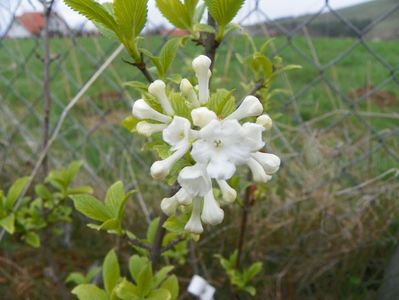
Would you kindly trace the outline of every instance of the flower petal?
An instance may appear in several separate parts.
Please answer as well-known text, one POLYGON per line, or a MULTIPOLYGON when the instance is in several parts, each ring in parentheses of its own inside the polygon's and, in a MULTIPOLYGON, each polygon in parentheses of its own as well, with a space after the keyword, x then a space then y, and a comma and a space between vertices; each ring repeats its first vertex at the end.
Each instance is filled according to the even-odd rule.
POLYGON ((245 140, 246 144, 250 147, 251 151, 257 151, 262 148, 265 144, 262 139, 262 134, 264 130, 265 130, 263 126, 254 123, 250 123, 248 122, 243 124, 241 131, 242 136, 245 140))
POLYGON ((212 111, 205 107, 202 107, 192 110, 191 114, 193 122, 193 123, 195 126, 204 127, 213 120, 216 120, 217 118, 216 113, 212 111))
POLYGON ((206 170, 210 177, 213 178, 221 180, 226 180, 231 178, 234 174, 236 170, 236 168, 234 164, 229 161, 225 160, 217 159, 212 159, 209 163, 206 170))
POLYGON ((161 208, 164 213, 169 216, 174 215, 176 212, 177 208, 179 204, 175 196, 173 196, 169 198, 164 198, 161 202, 161 208))
POLYGON ((137 122, 136 129, 138 133, 148 137, 155 133, 160 132, 166 128, 167 126, 167 124, 155 124, 144 121, 137 122))
POLYGON ((183 188, 181 188, 175 195, 176 198, 181 205, 190 205, 192 202, 193 196, 189 193, 183 188))
POLYGON ((267 174, 273 174, 278 171, 281 161, 279 157, 275 155, 270 153, 257 152, 250 155, 252 156, 256 161, 260 163, 267 174))
POLYGON ((237 192, 224 180, 217 180, 217 182, 219 186, 222 193, 222 196, 224 201, 229 203, 234 202, 237 196, 237 192))
POLYGON ((251 158, 248 161, 248 165, 253 175, 253 180, 257 182, 261 182, 265 183, 269 181, 272 177, 266 173, 261 164, 256 161, 255 159, 251 158))
POLYGON ((239 107, 233 113, 226 117, 226 119, 235 119, 239 120, 247 117, 258 116, 263 113, 263 106, 259 100, 259 99, 253 96, 247 96, 243 101, 239 107))
POLYGON ((139 119, 149 119, 158 121, 164 123, 168 123, 172 119, 168 116, 162 114, 155 110, 146 103, 143 99, 138 99, 140 100, 135 101, 133 105, 132 112, 133 115, 139 119))
POLYGON ((178 182, 181 186, 183 188, 190 194, 194 196, 204 196, 211 188, 211 180, 204 170, 204 167, 197 163, 193 166, 189 166, 182 169, 179 174, 178 178, 178 182))
POLYGON ((188 139, 188 137, 190 129, 190 122, 186 119, 182 117, 176 116, 175 116, 172 121, 167 128, 164 129, 162 135, 163 135, 163 139, 164 141, 172 146, 176 146, 177 145, 181 142, 188 139))
POLYGON ((203 200, 198 198, 193 200, 193 206, 191 216, 189 220, 186 224, 184 229, 189 232, 197 234, 203 233, 203 229, 200 216, 201 215, 202 205, 203 200))
POLYGON ((215 225, 220 224, 223 220, 224 216, 224 212, 219 206, 214 197, 212 189, 205 195, 204 199, 204 203, 202 212, 201 217, 202 221, 206 223, 211 225, 215 225))
POLYGON ((169 115, 173 115, 174 111, 166 95, 166 87, 165 83, 161 80, 156 80, 150 84, 148 88, 148 92, 152 95, 156 97, 160 103, 164 111, 165 112, 169 115))

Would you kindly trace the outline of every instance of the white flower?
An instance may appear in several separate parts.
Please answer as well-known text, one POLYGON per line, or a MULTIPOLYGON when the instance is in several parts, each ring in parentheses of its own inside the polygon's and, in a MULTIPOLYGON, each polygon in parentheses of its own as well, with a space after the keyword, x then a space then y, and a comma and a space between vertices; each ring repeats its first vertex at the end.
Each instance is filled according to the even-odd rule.
POLYGON ((222 193, 222 196, 224 201, 229 203, 233 202, 236 198, 237 196, 237 192, 224 180, 217 180, 217 182, 222 193))
POLYGON ((185 230, 192 233, 199 234, 203 232, 203 229, 200 216, 201 216, 202 206, 202 204, 203 200, 198 198, 193 200, 192 211, 191 216, 189 220, 186 224, 185 226, 185 230))
POLYGON ((211 225, 215 225, 220 224, 223 220, 224 216, 224 212, 219 206, 219 205, 215 199, 214 196, 212 189, 205 195, 204 200, 203 208, 201 216, 201 220, 206 223, 211 225))
POLYGON ((279 157, 275 155, 270 153, 257 152, 252 154, 251 153, 251 157, 261 164, 266 173, 270 175, 276 173, 278 170, 280 166, 281 161, 279 157))
POLYGON ((171 196, 173 197, 165 198, 161 201, 161 208, 164 213, 169 216, 170 216, 175 214, 179 203, 175 196, 171 196))
POLYGON ((180 86, 180 89, 183 95, 192 103, 194 107, 199 107, 200 105, 199 100, 198 102, 198 97, 192 85, 189 80, 185 79, 182 79, 180 86))
POLYGON ((199 101, 202 105, 203 104, 207 103, 209 99, 209 87, 210 71, 210 67, 212 62, 207 56, 201 55, 192 61, 192 66, 196 74, 197 80, 198 78, 199 92, 199 101))
POLYGON ((261 164, 257 162, 254 158, 250 158, 248 161, 248 165, 253 175, 253 178, 255 182, 260 182, 265 183, 269 181, 272 177, 266 173, 261 164))
POLYGON ((197 164, 183 168, 180 172, 178 176, 178 182, 185 191, 193 196, 204 196, 212 188, 212 184, 208 174, 203 166, 197 163, 197 164))
POLYGON ((236 165, 245 164, 249 157, 250 152, 250 148, 247 144, 243 142, 245 140, 240 133, 241 131, 241 126, 237 120, 222 120, 224 121, 213 120, 206 126, 199 131, 200 138, 194 142, 191 152, 191 155, 196 162, 206 165, 206 170, 210 177, 215 179, 226 180, 232 177, 236 170, 236 165))
POLYGON ((258 124, 264 127, 266 131, 267 130, 270 130, 272 128, 272 124, 273 124, 272 120, 268 114, 264 114, 260 116, 259 116, 256 121, 256 124, 258 124))
POLYGON ((212 111, 205 107, 202 107, 192 110, 191 114, 193 122, 193 123, 195 126, 204 127, 213 120, 216 120, 217 118, 216 113, 212 111))
POLYGON ((149 85, 148 90, 149 93, 156 97, 159 102, 160 102, 161 106, 165 112, 169 115, 173 115, 174 111, 166 95, 166 87, 165 83, 161 80, 155 80, 154 82, 149 85))
POLYGON ((188 143, 189 141, 189 137, 191 129, 190 130, 191 125, 189 121, 183 117, 175 116, 169 126, 163 130, 163 140, 167 143, 172 146, 172 151, 176 149, 183 143, 188 143))
POLYGON ((136 129, 138 133, 148 137, 155 133, 160 132, 166 128, 167 126, 167 124, 157 124, 149 123, 145 121, 141 121, 136 124, 136 129))
POLYGON ((139 119, 149 119, 157 121, 164 123, 169 123, 171 119, 172 118, 163 114, 162 114, 155 110, 146 103, 143 99, 138 99, 140 100, 135 101, 133 105, 132 112, 133 115, 139 119))
POLYGON ((239 107, 233 113, 226 117, 226 119, 234 119, 238 120, 249 117, 258 116, 263 113, 263 107, 259 99, 253 96, 247 96, 243 101, 239 107))

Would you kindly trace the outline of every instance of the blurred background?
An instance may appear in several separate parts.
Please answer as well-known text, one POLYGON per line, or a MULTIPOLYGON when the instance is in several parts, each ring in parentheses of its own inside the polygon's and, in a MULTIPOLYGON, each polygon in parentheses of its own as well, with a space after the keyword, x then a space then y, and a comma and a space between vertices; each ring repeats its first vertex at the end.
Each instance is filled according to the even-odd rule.
MULTIPOLYGON (((280 56, 285 64, 297 64, 304 68, 280 75, 274 83, 268 111, 274 121, 274 127, 267 137, 269 149, 281 157, 284 164, 275 179, 265 187, 259 187, 259 198, 250 216, 246 257, 250 260, 261 260, 264 264, 264 271, 258 279, 258 299, 399 299, 399 250, 397 250, 399 223, 399 2, 395 0, 318 0, 312 1, 270 0, 266 1, 247 0, 236 20, 253 38, 258 48, 270 38, 269 57, 280 56)), ((45 36, 43 30, 46 17, 49 23, 49 94, 52 100, 50 131, 54 128, 64 108, 119 45, 99 35, 94 26, 56 0, 51 14, 46 16, 41 2, 25 0, 0 0, 0 184, 7 187, 17 177, 31 173, 42 147, 44 99, 45 90, 43 86, 45 36)), ((140 96, 135 90, 123 87, 123 82, 144 79, 138 71, 122 61, 129 56, 123 51, 83 96, 68 117, 49 153, 50 168, 61 167, 76 159, 84 159, 84 165, 80 180, 94 186, 97 194, 102 195, 111 182, 121 179, 130 187, 138 188, 137 203, 131 204, 132 223, 145 218, 140 210, 155 214, 167 186, 153 181, 149 175, 149 168, 154 158, 150 151, 143 151, 144 139, 132 135, 120 124, 130 113, 131 103, 140 96)), ((251 54, 251 44, 237 33, 221 45, 216 58, 215 86, 235 89, 237 99, 245 95, 249 87, 245 84, 251 70, 239 64, 239 59, 251 54)), ((217 264, 211 257, 215 249, 222 252, 235 242, 236 219, 240 214, 239 207, 227 207, 227 220, 199 242, 205 263, 199 268, 216 286, 224 281, 218 277, 217 264)), ((150 0, 149 21, 144 32, 143 46, 156 52, 170 36, 180 36, 186 33, 174 29, 159 13, 150 0)), ((23 300, 32 290, 32 285, 39 273, 33 273, 21 281, 19 273, 9 266, 0 267, 0 289, 12 286, 23 300)), ((75 254, 74 269, 87 266, 85 259, 103 255, 107 245, 98 245, 99 236, 78 242, 88 249, 86 254, 75 254)), ((203 50, 190 43, 188 47, 180 51, 172 72, 191 75, 190 61, 203 50)), ((30 249, 19 249, 11 254, 5 250, 3 254, 21 262, 32 259, 30 249)), ((89 230, 77 228, 75 232, 89 235, 89 230)), ((182 279, 190 277, 189 271, 182 269, 182 279)), ((69 259, 63 267, 68 270, 69 259)))

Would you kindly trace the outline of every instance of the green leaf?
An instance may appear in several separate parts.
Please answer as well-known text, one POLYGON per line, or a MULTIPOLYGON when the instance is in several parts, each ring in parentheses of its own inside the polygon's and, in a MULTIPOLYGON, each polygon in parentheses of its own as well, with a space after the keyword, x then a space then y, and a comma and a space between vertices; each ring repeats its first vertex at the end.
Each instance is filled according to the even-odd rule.
POLYGON ((127 41, 131 41, 139 35, 145 24, 147 19, 147 4, 148 0, 114 0, 114 13, 119 32, 122 37, 127 41))
POLYGON ((171 300, 176 300, 178 296, 179 292, 179 288, 178 281, 177 277, 175 275, 171 275, 164 281, 160 287, 169 291, 171 295, 171 300))
POLYGON ((75 161, 71 163, 70 163, 68 167, 66 169, 66 181, 69 185, 71 183, 73 179, 77 176, 80 169, 83 164, 83 161, 75 161))
POLYGON ((137 255, 134 255, 130 257, 129 262, 129 271, 133 279, 137 282, 137 280, 142 269, 143 270, 148 264, 149 266, 149 261, 147 257, 141 257, 137 255))
POLYGON ((86 278, 82 273, 76 272, 72 272, 74 273, 69 274, 65 281, 67 283, 73 283, 77 285, 82 284, 88 283, 86 278))
POLYGON ((146 300, 171 300, 171 293, 166 289, 157 289, 157 290, 150 291, 152 292, 146 297, 146 300))
POLYGON ((236 109, 236 104, 234 98, 230 98, 225 104, 223 107, 222 112, 221 110, 220 116, 225 117, 229 115, 235 111, 236 109))
POLYGON ((156 233, 158 227, 159 221, 159 217, 153 219, 149 225, 147 230, 146 237, 148 242, 152 244, 154 242, 156 233))
POLYGON ((106 256, 104 260, 102 269, 104 285, 105 289, 106 290, 108 295, 111 295, 113 290, 120 278, 120 272, 118 260, 114 250, 111 250, 106 256))
POLYGON ((199 24, 195 24, 193 28, 195 32, 200 32, 215 33, 215 31, 214 27, 211 26, 206 24, 202 24, 198 23, 199 24))
POLYGON ((181 38, 174 38, 165 43, 160 52, 158 57, 159 63, 158 73, 161 78, 164 78, 174 60, 181 41, 181 38))
POLYGON ((250 267, 244 271, 243 276, 245 282, 248 282, 254 278, 262 269, 262 264, 261 262, 257 262, 253 264, 250 267))
POLYGON ((15 231, 15 215, 16 214, 12 213, 10 214, 4 218, 0 220, 0 226, 4 228, 9 234, 13 234, 15 231))
POLYGON ((89 19, 89 20, 97 22, 102 24, 106 27, 115 32, 117 31, 117 25, 114 19, 101 4, 93 0, 65 0, 65 2, 69 7, 83 15, 89 19))
POLYGON ((115 289, 115 294, 120 298, 123 300, 134 300, 139 299, 139 294, 138 289, 134 284, 130 282, 125 279, 123 279, 123 280, 120 284, 119 283, 115 289))
POLYGON ((8 209, 12 209, 17 199, 18 199, 28 183, 30 179, 30 177, 23 177, 18 179, 17 179, 10 188, 7 195, 5 203, 5 207, 8 209))
POLYGON ((150 292, 153 276, 151 266, 150 264, 147 264, 140 272, 137 278, 137 287, 139 291, 140 296, 146 296, 150 292))
POLYGON ((71 196, 72 201, 73 200, 75 208, 80 212, 90 218, 94 220, 101 221, 103 222, 107 220, 112 218, 112 216, 109 212, 105 205, 94 197, 86 194, 87 195, 75 195, 71 196))
POLYGON ((39 248, 40 246, 40 238, 38 234, 34 232, 29 232, 24 236, 23 237, 24 241, 29 245, 34 248, 39 248))
POLYGON ((93 191, 92 187, 88 186, 78 186, 80 187, 70 188, 67 191, 68 195, 81 194, 92 194, 93 192, 93 191))
POLYGON ((272 77, 273 73, 273 64, 268 57, 261 53, 257 52, 253 56, 252 66, 255 71, 262 70, 265 81, 269 80, 272 77))
POLYGON ((124 201, 125 197, 124 185, 121 181, 117 181, 119 182, 114 183, 107 191, 105 199, 105 205, 106 207, 114 218, 118 218, 118 216, 120 208, 124 201))
MULTIPOLYGON (((106 37, 112 40, 114 39, 118 39, 118 37, 116 33, 112 30, 111 30, 99 22, 93 21, 94 24, 100 33, 106 37)), ((105 2, 107 3, 102 3, 102 5, 109 14, 114 18, 113 3, 111 2, 105 2)))
POLYGON ((52 194, 46 186, 42 184, 39 184, 35 186, 35 191, 36 195, 43 199, 47 200, 52 198, 52 194))
POLYGON ((135 132, 137 123, 142 121, 132 116, 129 116, 124 119, 122 123, 122 126, 131 132, 135 132))
POLYGON ((147 92, 148 88, 148 85, 142 82, 138 81, 130 81, 123 83, 123 86, 130 87, 131 87, 140 92, 147 92))
POLYGON ((209 11, 212 16, 220 26, 225 26, 232 21, 234 17, 235 17, 242 6, 246 0, 204 0, 207 6, 209 11))
POLYGON ((97 230, 106 230, 115 231, 119 232, 121 229, 121 224, 119 220, 115 219, 108 219, 108 220, 101 224, 102 225, 98 227, 97 230))
POLYGON ((214 93, 213 93, 207 105, 208 108, 213 111, 219 116, 228 116, 225 114, 230 108, 231 104, 234 104, 234 108, 233 112, 235 109, 235 100, 233 96, 233 92, 223 89, 219 89, 214 93), (226 110, 225 108, 226 104, 228 106, 226 110))
POLYGON ((193 23, 193 19, 195 11, 196 5, 198 4, 198 0, 185 0, 183 4, 181 0, 156 0, 156 4, 158 8, 164 17, 172 24, 178 28, 184 29, 191 30, 193 23))
POLYGON ((251 295, 251 296, 255 296, 256 295, 256 291, 255 287, 251 286, 248 286, 244 288, 244 292, 245 291, 251 295))
POLYGON ((175 112, 176 115, 183 117, 189 120, 191 120, 191 116, 189 107, 186 103, 185 99, 180 93, 172 92, 171 94, 170 92, 169 97, 168 97, 172 107, 175 112))
POLYGON ((109 300, 109 299, 105 291, 97 287, 96 285, 92 284, 81 284, 73 289, 71 293, 77 296, 79 300, 109 300))
POLYGON ((174 269, 174 266, 166 266, 162 268, 154 275, 153 286, 156 287, 158 286, 164 281, 168 274, 169 273, 174 269))

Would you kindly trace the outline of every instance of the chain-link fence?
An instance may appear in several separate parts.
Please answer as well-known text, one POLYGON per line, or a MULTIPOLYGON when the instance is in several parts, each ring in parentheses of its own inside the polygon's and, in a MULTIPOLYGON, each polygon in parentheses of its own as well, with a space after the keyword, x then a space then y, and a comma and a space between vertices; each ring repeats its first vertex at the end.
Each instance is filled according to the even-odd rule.
MULTIPOLYGON (((275 18, 269 15, 268 6, 278 5, 279 1, 248 0, 245 9, 237 20, 254 39, 256 46, 261 46, 268 38, 273 38, 268 54, 281 56, 285 64, 300 64, 303 69, 289 72, 277 78, 269 103, 269 111, 275 122, 270 137, 270 148, 282 157, 283 165, 275 188, 281 190, 277 214, 285 214, 288 208, 311 198, 320 202, 323 217, 318 234, 336 227, 355 226, 364 216, 361 212, 368 204, 398 197, 399 131, 399 22, 399 3, 395 0, 372 1, 341 9, 335 8, 334 1, 315 1, 312 13, 297 17, 275 18), (332 206, 326 202, 332 200, 356 200, 357 219, 352 214, 343 216, 333 224, 329 224, 332 206)), ((68 103, 119 45, 100 36, 86 22, 78 26, 56 9, 48 16, 30 6, 28 1, 1 1, 0 8, 2 21, 0 48, 0 180, 6 184, 18 176, 30 173, 38 158, 43 145, 44 103, 46 92, 44 85, 46 54, 43 27, 47 17, 49 24, 49 96, 51 100, 50 134, 68 103)), ((143 79, 138 71, 123 61, 129 57, 123 51, 106 69, 82 97, 67 117, 48 155, 50 167, 64 166, 74 159, 84 159, 85 180, 95 185, 100 194, 112 180, 121 179, 152 193, 152 181, 149 176, 150 154, 142 151, 143 141, 122 128, 121 122, 130 112, 131 102, 140 95, 122 86, 124 81, 143 79)), ((242 97, 251 87, 240 83, 249 78, 249 70, 238 64, 239 58, 251 54, 251 44, 238 33, 221 46, 217 55, 216 75, 222 78, 213 84, 233 88, 242 97)), ((158 50, 168 34, 179 35, 178 31, 162 28, 154 21, 147 29, 143 45, 158 50)), ((178 61, 173 68, 188 73, 190 69, 182 66, 202 50, 190 44, 189 50, 179 51, 178 61)), ((276 249, 271 249, 265 259, 272 261, 283 255, 276 249)), ((275 215, 264 224, 273 227, 278 219, 275 215)), ((380 235, 362 240, 365 246, 380 235)), ((304 281, 319 274, 310 273, 300 279, 304 281)), ((287 256, 287 266, 296 263, 287 256)), ((390 219, 380 220, 387 226, 390 219)), ((370 226, 376 225, 369 217, 370 226)), ((344 248, 338 255, 350 250, 344 248)))

